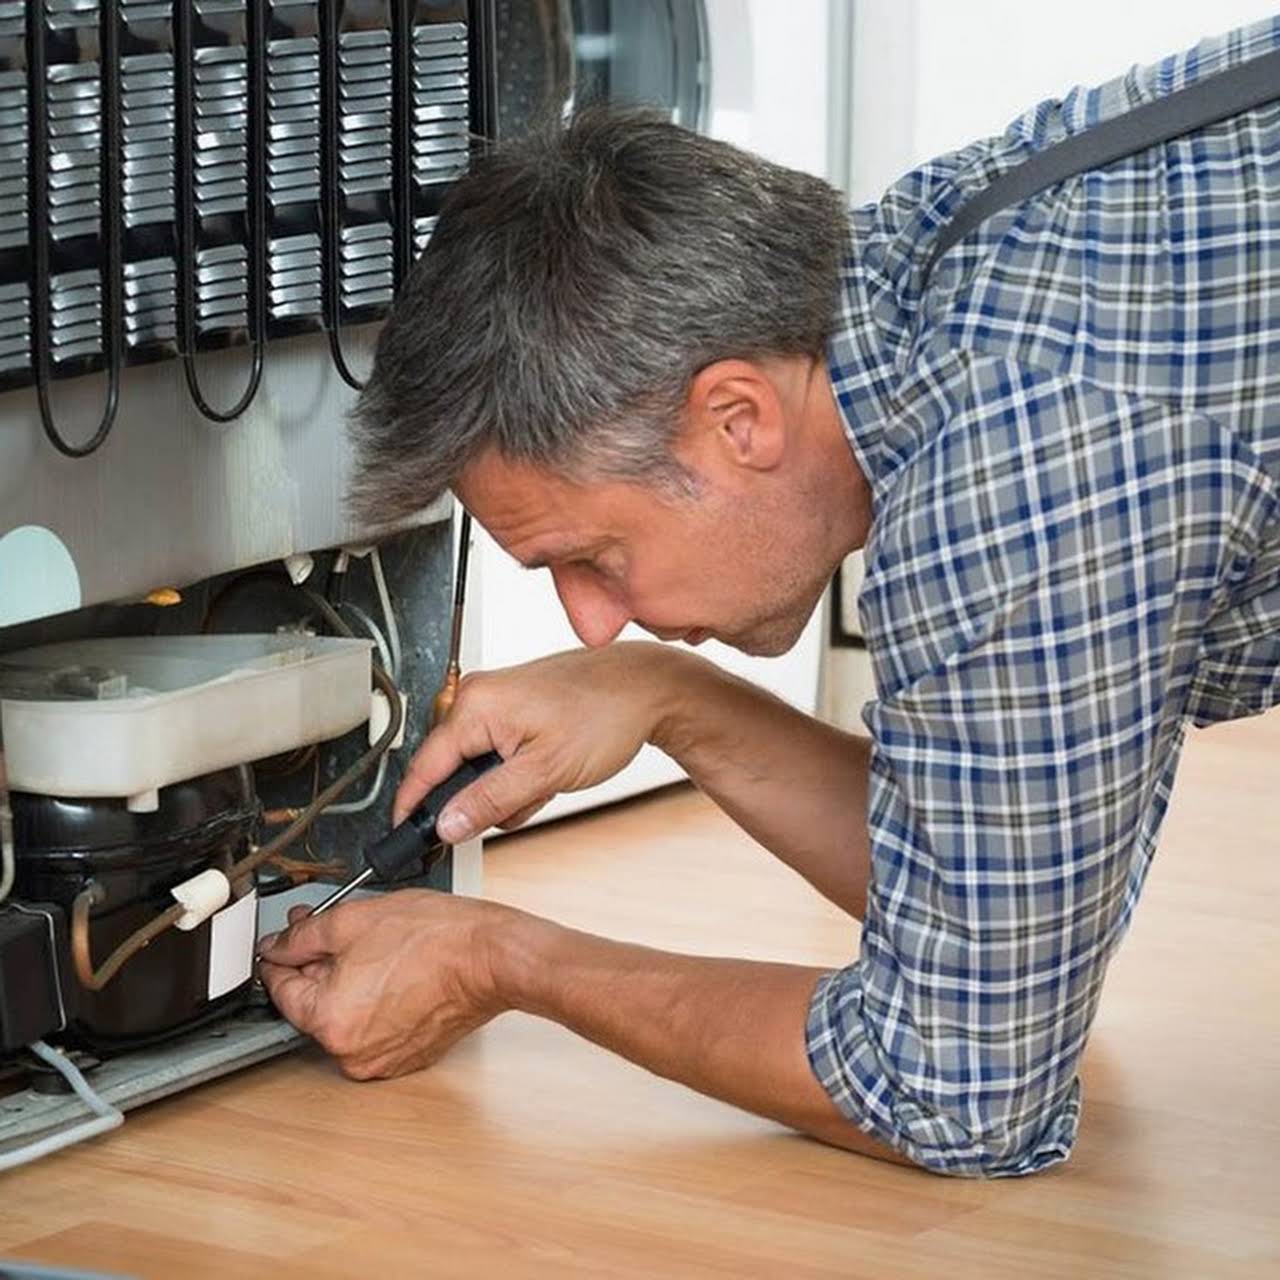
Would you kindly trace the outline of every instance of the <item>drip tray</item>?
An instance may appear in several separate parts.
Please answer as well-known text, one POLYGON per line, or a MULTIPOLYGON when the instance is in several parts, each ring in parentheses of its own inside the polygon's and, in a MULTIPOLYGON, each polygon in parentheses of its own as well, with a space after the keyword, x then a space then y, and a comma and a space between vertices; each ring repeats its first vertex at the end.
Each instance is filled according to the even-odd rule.
MULTIPOLYGON (((158 1046, 104 1061, 86 1072, 87 1081, 102 1098, 124 1112, 288 1052, 309 1041, 282 1019, 260 993, 253 1006, 221 1021, 158 1046)), ((30 1088, 0 1097, 0 1156, 82 1124, 88 1118, 85 1104, 72 1092, 47 1095, 30 1088)), ((298 904, 316 904, 334 887, 315 883, 263 899, 259 911, 259 935, 279 930, 284 924, 289 907, 298 904)))
MULTIPOLYGON (((107 1060, 86 1071, 86 1079, 102 1098, 124 1112, 286 1052, 302 1044, 306 1039, 266 1005, 260 1006, 160 1046, 107 1060)), ((46 1095, 30 1088, 0 1098, 0 1156, 17 1147, 83 1123, 86 1118, 86 1105, 73 1093, 46 1095)))

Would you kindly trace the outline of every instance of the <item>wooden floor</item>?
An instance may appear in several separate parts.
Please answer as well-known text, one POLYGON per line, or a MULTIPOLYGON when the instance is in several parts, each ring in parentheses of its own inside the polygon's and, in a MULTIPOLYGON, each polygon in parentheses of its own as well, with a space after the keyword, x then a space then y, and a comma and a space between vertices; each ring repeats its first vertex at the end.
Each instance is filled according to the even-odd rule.
MULTIPOLYGON (((1085 1113, 1076 1155, 1067 1166, 1032 1179, 984 1184, 947 1180, 830 1150, 649 1076, 545 1023, 512 1015, 483 1030, 432 1072, 393 1083, 351 1085, 312 1050, 137 1112, 118 1134, 0 1178, 0 1255, 154 1277, 656 1277, 1150 1277, 1212 1280, 1280 1275, 1280 717, 1272 716, 1192 736, 1164 839, 1130 937, 1114 965, 1084 1067, 1085 1113)), ((579 926, 674 948, 839 964, 856 948, 850 925, 741 836, 698 794, 677 791, 503 842, 487 855, 490 893, 579 926)))

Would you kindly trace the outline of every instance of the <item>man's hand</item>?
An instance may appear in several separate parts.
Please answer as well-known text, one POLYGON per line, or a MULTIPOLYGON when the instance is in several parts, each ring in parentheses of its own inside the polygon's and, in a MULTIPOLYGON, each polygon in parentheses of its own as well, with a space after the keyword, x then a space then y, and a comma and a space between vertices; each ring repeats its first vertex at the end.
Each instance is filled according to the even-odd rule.
POLYGON ((459 1040, 502 1011, 487 962, 489 932, 499 918, 517 914, 497 904, 422 890, 402 890, 378 898, 352 902, 312 919, 304 906, 290 912, 290 928, 273 940, 264 940, 259 972, 274 1003, 294 1026, 315 1038, 338 1061, 344 1073, 355 1079, 386 1078, 429 1066, 459 1040))
POLYGON ((739 960, 675 955, 595 937, 499 904, 416 890, 403 890, 347 904, 313 919, 297 907, 289 930, 264 946, 260 972, 277 1007, 295 1026, 316 1038, 354 1079, 388 1078, 430 1065, 459 1040, 506 1009, 549 1018, 661 1075, 854 1151, 891 1159, 901 1158, 863 1134, 837 1111, 810 1069, 805 1046, 807 1011, 820 970, 739 960))
POLYGON ((607 779, 625 767, 647 741, 674 758, 698 786, 747 831, 843 909, 861 919, 870 869, 866 818, 870 741, 820 722, 686 650, 648 642, 614 643, 600 649, 568 652, 517 667, 464 677, 448 719, 431 733, 413 759, 396 798, 393 817, 396 823, 465 760, 496 749, 504 761, 452 799, 436 827, 442 840, 454 845, 492 826, 517 827, 559 792, 583 789, 607 779))
POLYGON ((672 692, 671 668, 684 656, 653 643, 636 642, 559 654, 507 670, 464 676, 448 719, 431 733, 411 762, 394 804, 393 821, 397 823, 434 787, 466 760, 495 749, 505 761, 457 796, 446 808, 437 829, 444 840, 455 844, 492 826, 518 827, 559 792, 583 789, 613 776, 630 762, 652 733, 672 692))

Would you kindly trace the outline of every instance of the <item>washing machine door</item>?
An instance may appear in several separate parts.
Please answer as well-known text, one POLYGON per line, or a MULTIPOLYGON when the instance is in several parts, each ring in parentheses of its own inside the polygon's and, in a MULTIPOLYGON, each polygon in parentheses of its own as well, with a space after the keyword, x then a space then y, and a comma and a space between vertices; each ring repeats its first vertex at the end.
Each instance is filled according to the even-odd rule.
POLYGON ((588 102, 605 101, 655 107, 686 128, 704 129, 708 118, 709 56, 705 0, 497 0, 498 120, 500 137, 509 137, 548 117, 564 117, 588 102))

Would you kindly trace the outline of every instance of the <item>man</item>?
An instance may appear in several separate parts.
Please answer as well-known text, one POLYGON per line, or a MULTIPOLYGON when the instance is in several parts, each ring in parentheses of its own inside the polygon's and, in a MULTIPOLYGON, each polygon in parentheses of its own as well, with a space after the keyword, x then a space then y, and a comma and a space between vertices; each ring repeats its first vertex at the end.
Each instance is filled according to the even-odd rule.
POLYGON ((495 748, 506 762, 456 799, 440 828, 452 840, 525 818, 554 793, 597 783, 655 742, 741 825, 862 924, 860 955, 842 972, 667 955, 579 934, 495 904, 406 892, 298 923, 268 951, 262 973, 280 1008, 360 1078, 419 1068, 494 1015, 513 1007, 554 1019, 652 1070, 846 1148, 951 1173, 999 1175, 1035 1172, 1069 1155, 1081 1105, 1076 1073, 1108 960, 1124 932, 1156 843, 1185 727, 1261 711, 1276 701, 1280 660, 1280 106, 1269 105, 1058 183, 987 219, 925 275, 941 230, 977 191, 1067 134, 1280 47, 1280 20, 1233 34, 1098 89, 1039 106, 998 137, 925 165, 848 221, 826 185, 646 118, 589 112, 564 133, 505 150, 458 188, 383 334, 359 415, 360 503, 387 518, 418 508, 447 486, 514 557, 549 570, 585 651, 465 681, 451 718, 425 741, 395 802, 398 817, 463 759, 495 748), (716 637, 751 653, 780 653, 793 643, 842 557, 865 543, 868 569, 859 607, 877 679, 864 739, 813 721, 679 649, 609 642, 633 619, 663 640, 716 637))

